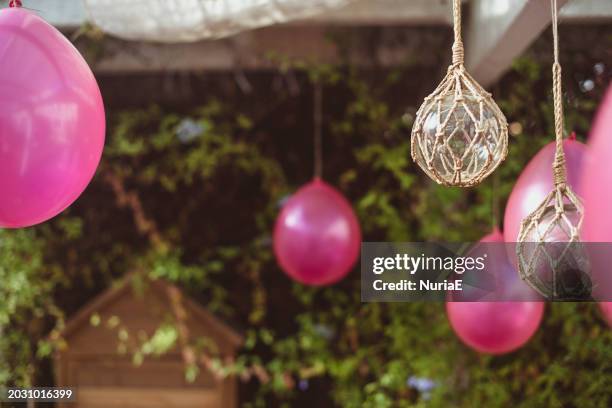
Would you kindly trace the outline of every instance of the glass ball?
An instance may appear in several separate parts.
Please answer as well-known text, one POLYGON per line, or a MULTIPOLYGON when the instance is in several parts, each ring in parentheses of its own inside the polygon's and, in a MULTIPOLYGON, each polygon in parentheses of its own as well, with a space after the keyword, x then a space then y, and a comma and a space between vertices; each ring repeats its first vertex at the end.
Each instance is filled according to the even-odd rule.
POLYGON ((484 103, 482 107, 478 97, 470 93, 464 94, 462 100, 458 100, 453 92, 439 99, 433 99, 426 108, 421 128, 415 135, 418 141, 415 147, 415 160, 424 171, 433 179, 448 185, 469 185, 475 180, 481 180, 492 172, 505 158, 507 142, 501 123, 495 112, 484 103), (438 134, 443 135, 439 139, 438 134))
POLYGON ((557 217, 554 205, 547 206, 538 223, 529 230, 525 240, 519 244, 521 253, 519 259, 521 269, 526 273, 526 280, 548 299, 563 300, 584 300, 589 299, 591 290, 590 267, 587 253, 582 243, 572 239, 571 227, 580 225, 582 214, 573 204, 565 204, 562 217, 557 217))
POLYGON ((562 217, 557 217, 556 212, 555 204, 548 205, 542 214, 537 224, 528 235, 527 242, 537 242, 541 241, 549 243, 556 243, 569 242, 572 237, 572 228, 577 227, 580 223, 582 215, 578 210, 575 205, 567 203, 564 206, 562 217))

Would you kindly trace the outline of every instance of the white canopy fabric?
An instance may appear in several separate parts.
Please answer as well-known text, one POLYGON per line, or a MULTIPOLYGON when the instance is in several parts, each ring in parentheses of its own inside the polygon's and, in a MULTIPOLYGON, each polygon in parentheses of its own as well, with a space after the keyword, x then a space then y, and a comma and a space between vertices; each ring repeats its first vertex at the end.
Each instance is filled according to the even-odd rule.
POLYGON ((246 30, 311 17, 323 12, 343 6, 353 0, 83 0, 90 15, 91 21, 105 32, 123 39, 162 42, 187 42, 225 37, 246 30))

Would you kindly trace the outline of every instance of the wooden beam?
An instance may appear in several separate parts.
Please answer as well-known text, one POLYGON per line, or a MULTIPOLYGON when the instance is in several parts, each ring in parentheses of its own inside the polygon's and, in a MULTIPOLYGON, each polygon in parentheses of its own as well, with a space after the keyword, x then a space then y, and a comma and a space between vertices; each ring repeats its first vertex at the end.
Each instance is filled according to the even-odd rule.
MULTIPOLYGON (((546 0, 474 0, 470 6, 469 23, 466 30, 466 64, 468 69, 483 86, 489 86, 499 78, 511 65, 514 58, 523 53, 528 46, 534 41, 551 22, 550 2, 546 0)), ((558 5, 560 9, 568 0, 558 0, 558 5)))
MULTIPOLYGON (((171 71, 229 71, 278 69, 279 63, 285 60, 324 63, 336 63, 343 61, 365 68, 391 68, 407 64, 415 54, 421 55, 423 47, 438 49, 447 46, 450 29, 445 26, 444 31, 438 34, 438 27, 378 27, 371 30, 363 30, 353 27, 332 27, 320 25, 289 26, 280 25, 242 33, 226 39, 177 44, 142 43, 107 38, 95 45, 95 57, 89 60, 95 72, 103 74, 144 73, 171 71), (329 39, 330 35, 351 42, 341 49, 329 39), (372 38, 376 38, 376 47, 372 49, 364 45, 372 42, 372 38)), ((440 64, 438 52, 420 59, 419 64, 440 64)), ((88 45, 86 41, 78 45, 84 55, 88 55, 88 45)))
POLYGON ((273 56, 291 59, 296 58, 326 62, 336 61, 336 49, 327 41, 325 30, 315 26, 293 27, 275 26, 258 30, 245 32, 226 39, 197 41, 192 43, 167 44, 155 43, 143 43, 119 40, 111 38, 106 39, 100 44, 103 48, 99 58, 92 62, 94 72, 114 74, 129 73, 175 71, 223 71, 264 69, 273 67, 273 56))

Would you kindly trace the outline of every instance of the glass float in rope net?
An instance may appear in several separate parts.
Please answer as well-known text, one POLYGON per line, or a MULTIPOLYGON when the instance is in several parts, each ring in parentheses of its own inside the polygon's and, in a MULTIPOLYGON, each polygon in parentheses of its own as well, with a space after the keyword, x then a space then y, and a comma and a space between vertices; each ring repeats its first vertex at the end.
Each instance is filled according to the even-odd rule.
POLYGON ((563 116, 562 83, 561 66, 559 62, 557 0, 551 0, 552 24, 554 44, 553 83, 553 92, 556 148, 554 160, 552 165, 555 187, 535 210, 522 221, 516 250, 520 277, 548 300, 593 300, 591 295, 593 287, 588 254, 580 239, 580 233, 584 217, 584 210, 581 200, 567 183, 567 169, 563 144, 564 123, 563 116))
POLYGON ((464 51, 461 30, 461 0, 453 0, 454 43, 452 49, 453 55, 452 62, 445 77, 433 93, 427 97, 419 110, 413 127, 411 141, 411 155, 426 174, 438 183, 448 186, 470 187, 478 184, 494 171, 506 157, 508 148, 508 128, 506 119, 490 94, 483 89, 464 68, 464 51))
POLYGON ((579 231, 582 225, 584 213, 580 200, 574 193, 569 186, 561 186, 552 191, 537 209, 522 222, 517 245, 517 252, 520 276, 525 281, 543 296, 550 300, 587 300, 591 297, 592 283, 590 277, 590 266, 587 253, 580 239, 579 231))
POLYGON ((440 184, 451 186, 469 187, 479 183, 496 169, 506 156, 508 147, 508 131, 505 117, 490 95, 473 80, 462 66, 450 66, 448 75, 434 93, 427 98, 417 114, 412 134, 412 156, 427 175, 440 184))

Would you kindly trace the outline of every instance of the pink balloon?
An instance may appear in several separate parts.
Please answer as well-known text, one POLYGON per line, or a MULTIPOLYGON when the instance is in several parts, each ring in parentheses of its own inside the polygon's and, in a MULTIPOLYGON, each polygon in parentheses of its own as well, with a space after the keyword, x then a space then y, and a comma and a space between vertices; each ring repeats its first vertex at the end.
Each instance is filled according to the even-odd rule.
POLYGON ((604 316, 610 326, 612 327, 612 302, 603 302, 599 304, 599 305, 604 316))
POLYGON ((608 90, 600 107, 588 142, 591 159, 585 169, 583 174, 585 214, 585 223, 583 229, 584 240, 595 242, 612 242, 612 214, 610 210, 612 203, 612 84, 608 90))
POLYGON ((505 243, 502 232, 497 228, 495 228, 492 232, 484 236, 479 242, 480 243, 497 243, 501 244, 505 243))
MULTIPOLYGON (((453 329, 457 335, 465 344, 479 352, 487 354, 503 354, 516 350, 527 342, 539 327, 544 312, 544 302, 521 302, 501 301, 499 302, 447 302, 446 307, 448 319, 453 329)), ((499 243, 501 248, 492 254, 495 259, 489 259, 486 263, 500 269, 494 272, 498 279, 503 279, 505 283, 519 279, 516 271, 507 258, 505 249, 501 246, 504 242, 503 236, 499 230, 496 230, 479 241, 483 243, 499 243)))
POLYGON ((361 235, 358 221, 349 202, 335 189, 318 178, 300 189, 288 200, 277 219, 274 232, 274 251, 278 262, 284 271, 295 280, 304 284, 318 286, 331 284, 343 279, 354 265, 359 254, 361 235))
POLYGON ((588 247, 592 268, 591 272, 594 284, 593 296, 596 300, 605 301, 612 301, 612 275, 610 267, 610 256, 612 245, 612 214, 610 210, 612 203, 612 84, 608 90, 600 107, 588 141, 590 159, 583 172, 582 182, 584 186, 584 192, 585 218, 582 237, 584 241, 592 242, 588 247))
POLYGON ((48 220, 62 211, 78 198, 93 177, 103 151, 105 128, 105 116, 102 98, 94 76, 81 55, 62 34, 35 14, 19 8, 0 9, 0 196, 0 227, 26 227, 48 220))
MULTIPOLYGON (((504 218, 504 238, 506 242, 511 243, 517 242, 521 221, 531 214, 552 190, 554 186, 553 179, 552 164, 554 160, 555 145, 553 141, 541 149, 529 162, 519 177, 512 191, 506 206, 504 218)), ((582 143, 572 139, 564 140, 564 150, 566 157, 568 183, 577 194, 581 195, 582 187, 580 181, 582 166, 586 160, 587 152, 586 146, 582 143)))

